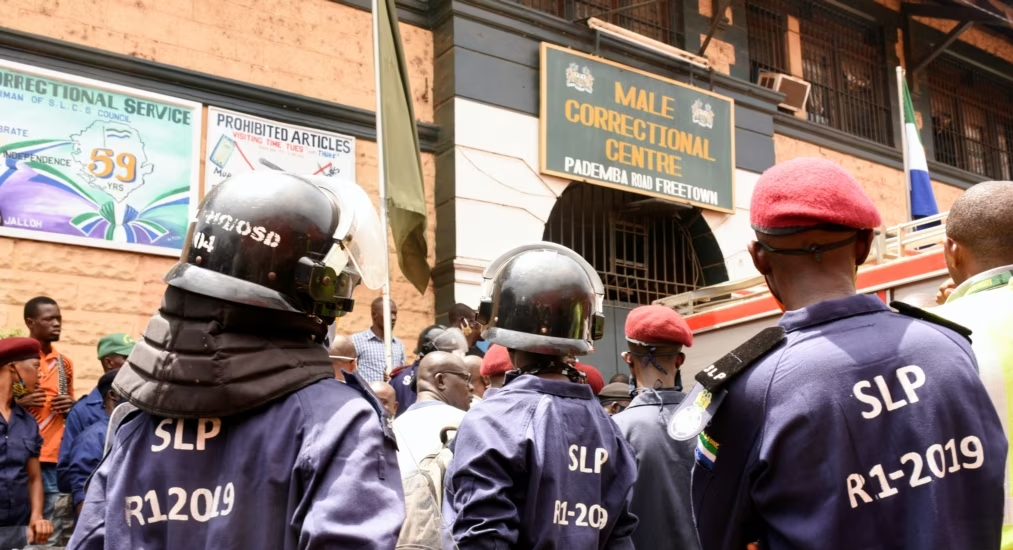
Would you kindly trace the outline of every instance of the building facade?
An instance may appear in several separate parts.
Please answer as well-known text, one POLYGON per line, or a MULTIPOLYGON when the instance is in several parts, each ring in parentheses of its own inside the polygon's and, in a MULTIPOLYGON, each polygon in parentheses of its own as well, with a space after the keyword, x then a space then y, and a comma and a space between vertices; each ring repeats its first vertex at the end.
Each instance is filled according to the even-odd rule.
MULTIPOLYGON (((824 156, 844 165, 875 200, 889 226, 906 220, 907 204, 900 139, 901 124, 895 66, 905 66, 939 209, 944 212, 964 188, 986 179, 1008 179, 1013 166, 1013 48, 1009 27, 1012 9, 999 0, 908 2, 893 0, 397 0, 419 127, 430 217, 433 282, 424 296, 395 275, 392 293, 401 310, 396 334, 411 344, 420 329, 458 302, 478 305, 484 267, 507 248, 545 238, 579 251, 599 271, 606 288, 608 334, 589 361, 608 375, 618 370, 625 316, 630 309, 670 295, 754 274, 745 246, 751 235, 747 216, 752 188, 760 173, 777 162, 799 156, 824 156), (702 154, 704 158, 726 155, 730 161, 728 205, 718 208, 674 197, 543 169, 543 155, 553 132, 543 133, 543 43, 587 55, 586 67, 601 61, 667 89, 731 100, 730 144, 702 154), (812 87, 804 110, 796 113, 779 107, 785 96, 757 84, 761 71, 803 78, 812 87), (592 18, 705 58, 703 67, 588 26, 592 18)), ((306 129, 352 143, 354 180, 376 196, 376 157, 369 1, 283 0, 63 1, 14 0, 0 35, 0 72, 52 71, 124 94, 189 109, 200 123, 192 136, 195 163, 188 178, 195 199, 225 172, 231 148, 255 147, 235 134, 264 126, 222 124, 223 112, 291 130, 306 129)), ((112 244, 51 237, 17 225, 34 221, 4 210, 4 189, 0 186, 0 260, 0 327, 21 326, 21 303, 37 294, 49 294, 63 305, 66 323, 64 348, 85 367, 77 384, 86 388, 99 373, 93 345, 103 332, 141 332, 164 288, 160 278, 174 260, 168 251, 112 244)), ((339 330, 350 332, 369 325, 366 303, 376 294, 359 290, 359 310, 340 321, 339 330)), ((0 148, 39 136, 11 135, 24 129, 0 110, 0 148)), ((9 94, 27 94, 4 85, 3 107, 12 105, 9 94)), ((710 185, 698 180, 679 185, 710 185)))

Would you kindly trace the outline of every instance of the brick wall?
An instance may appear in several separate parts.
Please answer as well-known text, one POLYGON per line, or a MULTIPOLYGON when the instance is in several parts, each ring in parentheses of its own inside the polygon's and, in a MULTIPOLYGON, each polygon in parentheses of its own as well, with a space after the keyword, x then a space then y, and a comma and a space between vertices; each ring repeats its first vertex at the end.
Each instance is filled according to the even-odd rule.
MULTIPOLYGON (((323 0, 6 0, 4 26, 27 32, 361 108, 374 110, 370 13, 323 0)), ((110 332, 127 332, 139 335, 158 306, 165 285, 160 280, 175 259, 0 237, 0 328, 23 328, 22 311, 24 301, 43 293, 60 302, 66 324, 59 348, 71 356, 77 366, 75 389, 79 394, 90 390, 101 373, 95 349, 98 338, 110 332)), ((432 33, 404 24, 400 25, 410 71, 416 114, 421 121, 432 122, 432 33)), ((421 296, 401 277, 392 254, 392 295, 399 308, 399 322, 394 333, 413 349, 418 332, 435 318, 432 290, 421 296)), ((357 140, 357 181, 377 202, 376 143, 357 140)), ((351 333, 370 326, 368 305, 379 292, 360 287, 356 294, 356 311, 339 321, 339 331, 351 333)), ((432 203, 435 168, 433 155, 422 155, 429 215, 430 264, 434 259, 435 214, 432 203)))
MULTIPOLYGON (((374 108, 370 13, 324 0, 4 0, 4 27, 207 73, 371 110, 374 108)), ((432 33, 423 29, 400 24, 413 90, 417 118, 432 123, 432 33)))
MULTIPOLYGON (((861 159, 816 145, 781 135, 774 135, 776 163, 799 157, 823 157, 838 163, 851 173, 876 204, 886 225, 893 225, 907 221, 906 215, 905 186, 903 171, 861 159)), ((947 211, 958 196, 962 193, 961 189, 935 181, 931 182, 940 212, 947 211)))

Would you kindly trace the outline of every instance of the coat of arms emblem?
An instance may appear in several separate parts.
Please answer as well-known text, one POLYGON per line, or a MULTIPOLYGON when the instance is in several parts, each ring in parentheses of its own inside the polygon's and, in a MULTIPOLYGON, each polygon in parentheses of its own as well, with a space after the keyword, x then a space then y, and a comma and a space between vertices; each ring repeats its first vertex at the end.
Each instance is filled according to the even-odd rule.
POLYGON ((582 92, 592 93, 594 78, 591 73, 590 68, 586 66, 581 69, 577 63, 570 63, 566 71, 566 86, 574 88, 582 92))
POLYGON ((709 128, 713 128, 715 115, 710 104, 704 105, 700 99, 697 99, 692 105, 692 122, 703 127, 709 128))

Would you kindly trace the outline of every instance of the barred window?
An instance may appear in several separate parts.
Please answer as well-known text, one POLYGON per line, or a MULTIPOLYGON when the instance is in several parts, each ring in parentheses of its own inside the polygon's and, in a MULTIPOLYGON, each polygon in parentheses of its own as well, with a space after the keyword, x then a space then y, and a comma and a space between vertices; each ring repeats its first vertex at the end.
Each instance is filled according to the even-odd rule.
POLYGON ((556 202, 544 231, 543 239, 569 247, 586 259, 599 273, 605 288, 606 300, 630 304, 648 305, 654 300, 705 286, 704 273, 689 226, 699 213, 693 209, 679 209, 663 202, 647 200, 640 195, 584 183, 572 183, 556 202))
POLYGON ((683 47, 684 43, 681 28, 682 0, 514 0, 522 5, 572 21, 595 17, 648 37, 679 48, 683 47))
POLYGON ((930 64, 927 70, 931 109, 933 140, 936 160, 989 178, 1005 180, 1013 179, 1013 83, 949 56, 941 56, 930 64))
POLYGON ((809 120, 867 139, 885 144, 891 144, 890 106, 885 43, 882 27, 850 12, 817 0, 750 0, 747 5, 751 77, 755 83, 761 70, 792 74, 790 60, 794 52, 800 59, 802 78, 812 84, 806 113, 809 120), (798 20, 799 52, 789 51, 789 17, 798 20))

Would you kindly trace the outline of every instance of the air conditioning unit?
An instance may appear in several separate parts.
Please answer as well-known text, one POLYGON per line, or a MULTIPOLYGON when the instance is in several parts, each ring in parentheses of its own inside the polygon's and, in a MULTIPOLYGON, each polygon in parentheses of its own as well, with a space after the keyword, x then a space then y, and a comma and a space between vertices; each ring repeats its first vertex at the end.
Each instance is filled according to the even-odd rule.
POLYGON ((808 97, 810 92, 811 84, 803 79, 789 75, 773 72, 760 72, 758 84, 763 87, 780 92, 785 94, 785 102, 778 106, 796 112, 804 112, 808 97))

